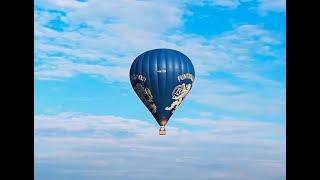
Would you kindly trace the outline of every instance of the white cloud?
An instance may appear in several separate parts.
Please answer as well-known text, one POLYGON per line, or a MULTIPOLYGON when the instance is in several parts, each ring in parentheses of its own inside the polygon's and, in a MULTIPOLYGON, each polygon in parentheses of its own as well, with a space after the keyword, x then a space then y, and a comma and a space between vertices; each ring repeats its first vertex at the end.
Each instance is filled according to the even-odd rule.
POLYGON ((240 4, 239 0, 212 0, 212 4, 216 6, 219 6, 231 8, 237 8, 240 4))
POLYGON ((52 59, 52 61, 47 63, 43 65, 38 65, 35 69, 35 75, 38 79, 49 80, 71 77, 78 73, 86 74, 91 75, 97 75, 102 77, 106 80, 110 82, 117 81, 126 81, 128 77, 128 71, 130 70, 124 67, 120 67, 114 66, 116 67, 104 66, 100 65, 75 63, 61 59, 56 58, 58 59, 52 59))
MULTIPOLYGON (((269 12, 285 12, 286 10, 286 0, 256 0, 257 4, 257 7, 249 7, 249 9, 253 9, 252 8, 256 9, 258 14, 263 15, 264 15, 269 12)), ((197 1, 197 0, 194 1, 190 0, 189 3, 192 3, 200 6, 209 5, 218 7, 225 8, 233 10, 238 8, 240 5, 254 0, 201 0, 197 1)))
POLYGON ((279 125, 257 121, 235 120, 190 119, 186 118, 174 119, 185 125, 200 126, 209 126, 199 131, 190 131, 182 127, 178 128, 167 127, 167 136, 159 136, 157 127, 146 121, 106 115, 94 115, 79 113, 68 112, 54 115, 39 115, 35 117, 35 154, 37 167, 40 172, 42 164, 49 164, 61 167, 61 171, 55 173, 64 173, 65 178, 72 173, 83 177, 99 179, 127 177, 128 173, 132 179, 161 179, 166 178, 177 179, 194 177, 198 179, 238 177, 242 179, 273 178, 284 176, 285 166, 284 154, 285 150, 284 137, 285 129, 279 125), (67 168, 77 164, 81 165, 77 169, 67 168), (175 170, 174 176, 165 172, 175 170), (255 171, 251 171, 254 166, 255 171))
POLYGON ((285 112, 285 91, 283 86, 278 84, 274 84, 268 83, 269 86, 262 89, 254 90, 258 87, 250 88, 250 83, 243 82, 236 85, 231 82, 227 82, 223 80, 210 80, 198 79, 192 90, 188 96, 188 99, 204 104, 233 112, 244 112, 247 114, 255 115, 259 114, 272 115, 283 115, 285 112))
MULTIPOLYGON (((247 64, 244 60, 251 60, 253 54, 275 55, 271 47, 280 43, 271 33, 256 25, 242 25, 235 28, 211 39, 207 39, 198 35, 182 34, 178 31, 181 27, 183 22, 182 18, 183 14, 187 12, 182 3, 175 2, 171 4, 165 1, 161 3, 157 3, 153 1, 121 1, 116 3, 103 1, 96 1, 81 2, 82 6, 66 11, 66 15, 60 15, 62 20, 69 25, 62 32, 58 32, 46 27, 46 23, 50 20, 57 18, 57 13, 52 13, 53 17, 49 18, 50 13, 45 11, 36 11, 36 18, 35 31, 36 39, 35 43, 36 51, 36 62, 41 57, 53 56, 52 53, 61 54, 65 56, 65 61, 89 61, 96 60, 129 69, 130 64, 137 55, 149 49, 164 47, 180 50, 189 56, 193 61, 199 75, 218 70, 233 72, 237 71, 247 64), (79 29, 79 24, 85 24, 89 27, 79 29), (172 32, 168 34, 169 29, 172 32)), ((59 10, 65 10, 62 8, 60 9, 55 6, 47 6, 59 10)), ((120 80, 125 76, 120 76, 114 80, 120 80)), ((41 58, 41 62, 46 62, 46 58, 41 58)), ((45 73, 48 77, 51 71, 46 71, 45 73)), ((51 75, 56 76, 54 70, 51 75)))
POLYGON ((179 8, 179 4, 173 2, 169 3, 164 1, 160 3, 155 1, 132 1, 124 0, 108 1, 94 0, 86 3, 85 7, 69 13, 68 16, 67 22, 76 24, 80 22, 85 22, 92 26, 99 25, 95 27, 98 28, 101 24, 101 27, 107 27, 103 23, 109 20, 113 21, 117 24, 126 25, 131 29, 147 29, 148 32, 161 32, 170 28, 173 28, 178 26, 182 23, 181 18, 183 11, 179 8))
POLYGON ((189 125, 195 127, 201 127, 212 133, 216 137, 221 137, 221 143, 222 142, 228 142, 226 137, 233 139, 228 143, 246 143, 250 142, 260 144, 254 139, 260 139, 261 144, 261 139, 266 138, 273 136, 277 136, 279 137, 284 136, 284 128, 276 124, 264 122, 244 120, 234 119, 219 119, 217 120, 205 118, 200 119, 188 118, 176 118, 175 121, 180 122, 186 125, 189 125))
POLYGON ((209 117, 213 114, 210 112, 202 111, 204 112, 201 112, 199 113, 201 117, 209 117))
POLYGON ((52 129, 59 129, 69 131, 93 130, 123 130, 130 131, 141 130, 137 128, 148 126, 149 128, 150 124, 146 122, 140 121, 142 120, 129 119, 113 116, 98 116, 88 115, 83 113, 65 112, 55 115, 40 115, 35 117, 35 130, 52 129))
POLYGON ((209 5, 221 8, 233 9, 232 10, 237 8, 243 3, 249 2, 253 0, 197 0, 189 0, 188 3, 195 4, 200 6, 209 5))
MULTIPOLYGON (((48 9, 53 9, 59 11, 64 11, 66 15, 58 14, 60 13, 40 10, 35 11, 35 61, 46 63, 49 67, 51 63, 48 57, 57 56, 64 57, 61 63, 67 63, 76 65, 80 60, 82 64, 86 61, 98 60, 101 64, 106 62, 114 66, 124 69, 129 69, 130 62, 141 52, 153 46, 155 47, 162 44, 165 48, 165 41, 160 40, 159 36, 162 32, 181 25, 182 10, 177 6, 165 2, 159 3, 148 1, 117 1, 117 3, 109 1, 97 1, 81 2, 79 6, 63 1, 37 1, 36 6, 46 7, 48 9), (46 24, 50 21, 59 17, 67 25, 62 33, 47 27, 46 24), (80 24, 85 24, 88 28, 78 28, 80 24), (147 12, 148 16, 144 16, 147 12)), ((37 68, 35 77, 43 79, 44 75, 48 77, 52 74, 53 78, 45 78, 50 79, 58 77, 69 77, 74 74, 67 70, 60 70, 66 72, 70 72, 60 76, 58 75, 57 71, 41 68, 37 68)), ((123 80, 124 76, 120 72, 120 76, 115 77, 114 80, 123 80)), ((84 73, 88 73, 87 68, 78 68, 78 70, 84 69, 84 73)), ((92 74, 100 75, 99 71, 93 72, 92 70, 92 74)), ((60 63, 58 60, 55 64, 60 63)))
POLYGON ((82 2, 74 0, 41 0, 36 0, 35 3, 37 5, 41 5, 43 7, 50 9, 54 9, 71 10, 78 9, 86 5, 82 2))
POLYGON ((259 11, 263 14, 264 14, 270 11, 270 12, 274 11, 272 12, 285 12, 286 10, 286 0, 260 0, 260 3, 258 7, 259 11))

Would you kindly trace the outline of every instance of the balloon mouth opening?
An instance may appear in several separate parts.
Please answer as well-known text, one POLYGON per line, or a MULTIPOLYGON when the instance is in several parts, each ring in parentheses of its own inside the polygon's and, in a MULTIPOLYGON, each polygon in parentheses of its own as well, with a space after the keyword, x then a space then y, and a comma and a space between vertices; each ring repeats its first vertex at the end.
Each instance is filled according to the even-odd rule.
POLYGON ((166 125, 168 121, 167 119, 160 119, 158 122, 159 125, 162 126, 166 126, 166 125))

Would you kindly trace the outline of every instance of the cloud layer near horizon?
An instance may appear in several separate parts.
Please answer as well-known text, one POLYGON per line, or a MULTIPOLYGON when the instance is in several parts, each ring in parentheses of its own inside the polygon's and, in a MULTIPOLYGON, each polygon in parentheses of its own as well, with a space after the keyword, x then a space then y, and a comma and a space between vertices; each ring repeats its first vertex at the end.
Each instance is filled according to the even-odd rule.
MULTIPOLYGON (((53 176, 68 176, 72 174, 78 174, 78 178, 99 179, 161 179, 165 178, 180 179, 191 177, 197 177, 197 179, 281 179, 285 171, 285 147, 283 143, 285 128, 279 125, 257 121, 226 119, 215 120, 211 119, 190 119, 186 118, 174 119, 179 123, 196 128, 203 125, 205 129, 200 131, 174 127, 167 127, 167 136, 159 136, 157 128, 147 121, 104 115, 100 116, 73 112, 66 112, 54 115, 38 115, 35 119, 35 134, 36 166, 47 165, 53 165, 51 169, 53 176), (82 168, 74 168, 80 165, 82 168)), ((41 171, 42 167, 36 170, 41 171)))

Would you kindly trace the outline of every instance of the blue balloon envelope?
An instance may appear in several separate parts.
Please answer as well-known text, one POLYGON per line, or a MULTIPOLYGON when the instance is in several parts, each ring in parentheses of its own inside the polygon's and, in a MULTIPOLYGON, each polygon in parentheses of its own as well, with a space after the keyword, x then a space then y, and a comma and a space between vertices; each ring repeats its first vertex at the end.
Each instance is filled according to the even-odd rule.
POLYGON ((130 82, 135 92, 152 114, 157 122, 161 126, 160 131, 168 122, 173 113, 178 107, 190 91, 195 78, 195 73, 193 65, 190 59, 182 53, 178 51, 170 49, 154 49, 145 52, 138 56, 131 65, 130 72, 130 82))

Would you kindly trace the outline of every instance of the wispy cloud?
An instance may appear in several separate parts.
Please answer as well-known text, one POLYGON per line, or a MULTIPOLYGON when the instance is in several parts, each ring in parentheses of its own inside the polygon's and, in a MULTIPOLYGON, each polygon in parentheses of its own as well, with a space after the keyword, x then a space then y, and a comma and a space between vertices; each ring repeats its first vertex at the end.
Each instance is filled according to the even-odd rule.
MULTIPOLYGON (((48 65, 60 63, 59 56, 63 64, 69 61, 69 64, 82 63, 88 63, 88 61, 94 61, 103 64, 100 66, 117 66, 121 68, 127 68, 132 60, 141 52, 148 49, 152 46, 166 44, 159 37, 162 32, 178 26, 182 23, 182 10, 177 6, 164 2, 159 4, 151 1, 117 1, 116 3, 109 1, 95 1, 70 3, 63 1, 36 1, 36 7, 45 8, 36 10, 35 15, 35 36, 36 41, 35 46, 35 56, 36 62, 48 65), (48 26, 49 23, 53 21, 68 24, 64 28, 62 25, 62 31, 57 30, 55 24, 48 26), (149 16, 144 16, 146 12, 149 16), (57 61, 54 63, 50 62, 57 61)), ((46 71, 37 73, 42 78, 44 73, 46 77, 51 76, 57 77, 56 71, 50 71, 50 69, 39 68, 35 71, 46 71)), ((68 77, 73 74, 69 70, 65 70, 60 67, 61 71, 69 71, 68 75, 60 77, 68 77)), ((89 73, 85 68, 77 68, 79 72, 89 73)), ((96 72, 90 71, 93 74, 100 74, 98 68, 96 72)), ((121 76, 114 78, 116 80, 121 80, 121 76)))
POLYGON ((254 91, 255 88, 248 88, 249 85, 245 83, 242 85, 232 85, 232 83, 220 81, 221 80, 197 80, 197 86, 194 87, 188 98, 198 102, 219 108, 239 112, 244 112, 252 114, 281 114, 285 113, 285 92, 282 86, 272 86, 265 89, 261 89, 260 91, 254 91))
POLYGON ((86 5, 84 3, 80 1, 75 1, 57 0, 37 0, 36 3, 40 5, 49 9, 49 8, 58 9, 71 10, 78 9, 86 5))
MULTIPOLYGON (((134 1, 114 3, 108 2, 90 1, 83 3, 82 7, 77 7, 65 12, 65 15, 60 15, 60 20, 68 25, 62 33, 47 27, 47 23, 51 20, 57 18, 57 12, 53 13, 51 19, 47 17, 52 13, 45 11, 36 11, 36 61, 47 62, 47 57, 58 56, 63 57, 65 61, 81 62, 82 63, 95 60, 103 64, 103 66, 110 65, 120 66, 128 69, 131 63, 136 56, 145 50, 162 47, 172 48, 183 51, 193 60, 199 75, 218 70, 238 71, 241 67, 249 63, 244 60, 251 60, 255 54, 269 56, 275 55, 271 47, 280 43, 278 39, 271 33, 256 25, 242 25, 211 39, 206 39, 198 35, 186 34, 179 32, 183 21, 182 16, 186 11, 182 3, 170 4, 165 2, 159 4, 152 1, 134 1), (135 10, 129 12, 128 7, 135 10), (148 11, 148 17, 143 16, 148 11)), ((57 5, 49 6, 46 8, 54 8, 59 11, 64 10, 55 8, 57 5)), ((46 70, 45 74, 49 76, 51 72, 46 70)), ((54 70, 51 75, 56 75, 54 70)), ((114 80, 123 78, 120 76, 114 80)), ((61 2, 58 6, 63 6, 61 2)))
POLYGON ((231 8, 235 8, 239 6, 240 4, 239 0, 212 0, 212 5, 226 7, 231 8))
POLYGON ((165 178, 176 179, 195 177, 199 179, 220 178, 226 179, 231 178, 249 179, 264 178, 269 179, 281 177, 285 171, 284 160, 284 129, 279 125, 255 121, 235 120, 190 119, 186 118, 175 119, 182 124, 196 126, 207 126, 207 130, 191 132, 187 129, 168 127, 168 135, 162 138, 158 135, 157 128, 147 121, 104 115, 99 116, 80 113, 67 112, 55 115, 40 115, 35 117, 35 138, 36 162, 40 171, 44 164, 64 165, 64 175, 77 174, 81 177, 102 179, 107 177, 123 179, 127 178, 134 179, 161 179, 165 178), (74 164, 82 164, 77 170, 68 167, 74 164), (173 168, 175 171, 174 175, 165 173, 173 168), (251 170, 255 166, 255 171, 251 170))
POLYGON ((271 12, 285 12, 286 10, 286 0, 260 0, 260 2, 258 8, 260 12, 261 13, 265 15, 266 13, 271 12))
POLYGON ((38 79, 45 80, 51 80, 71 77, 79 73, 94 76, 99 76, 103 77, 106 81, 113 82, 114 80, 119 81, 126 81, 128 76, 128 70, 130 69, 123 67, 115 67, 105 66, 97 64, 93 64, 77 63, 71 62, 63 59, 57 58, 49 58, 47 59, 52 59, 52 61, 42 65, 38 65, 35 69, 35 75, 38 79))

